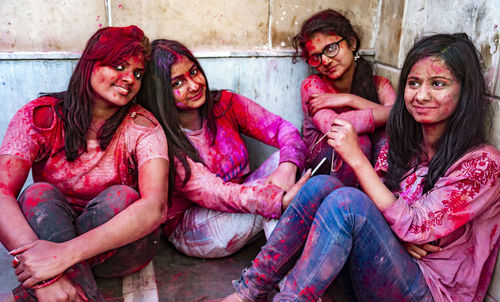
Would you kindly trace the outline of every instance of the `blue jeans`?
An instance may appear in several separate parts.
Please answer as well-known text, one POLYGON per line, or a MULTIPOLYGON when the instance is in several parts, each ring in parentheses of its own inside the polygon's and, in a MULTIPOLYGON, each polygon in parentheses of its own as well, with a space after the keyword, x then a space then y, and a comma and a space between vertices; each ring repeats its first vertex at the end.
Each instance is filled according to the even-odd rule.
POLYGON ((315 301, 320 298, 345 265, 357 298, 361 301, 433 301, 432 296, 417 264, 400 243, 373 202, 362 192, 355 188, 343 187, 341 182, 331 177, 320 175, 309 180, 300 191, 283 215, 266 244, 253 262, 252 267, 243 272, 240 280, 233 283, 240 297, 250 301, 263 301, 267 295, 284 276, 289 271, 282 291, 274 297, 274 301, 315 301))

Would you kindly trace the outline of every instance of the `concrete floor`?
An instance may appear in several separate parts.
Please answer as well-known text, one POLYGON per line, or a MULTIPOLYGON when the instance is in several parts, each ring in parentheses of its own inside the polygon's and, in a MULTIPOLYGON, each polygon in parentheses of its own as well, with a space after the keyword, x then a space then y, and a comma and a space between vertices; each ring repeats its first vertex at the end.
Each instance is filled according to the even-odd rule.
MULTIPOLYGON (((160 243, 160 247, 153 263, 141 271, 125 278, 107 279, 97 279, 100 289, 107 302, 123 301, 128 302, 158 302, 205 301, 210 299, 221 298, 233 292, 231 280, 238 278, 242 269, 249 265, 266 240, 263 235, 240 251, 229 257, 214 260, 188 257, 180 253, 168 242, 163 238, 160 243)), ((12 256, 7 255, 7 251, 0 244, 0 301, 2 301, 18 283, 11 267, 12 256)))
MULTIPOLYGON (((153 262, 142 270, 125 278, 107 279, 97 279, 101 291, 107 302, 184 302, 198 302, 225 297, 234 292, 230 281, 239 278, 242 269, 249 266, 251 262, 265 242, 263 233, 256 240, 235 254, 221 259, 199 259, 186 256, 177 251, 171 244, 164 239, 161 240, 159 250, 153 262)), ((4 248, 0 244, 0 302, 4 299, 7 294, 18 284, 11 267, 12 257, 8 255, 4 248)), ((329 301, 342 302, 350 301, 343 292, 331 287, 329 291, 329 296, 323 299, 323 302, 329 301)))

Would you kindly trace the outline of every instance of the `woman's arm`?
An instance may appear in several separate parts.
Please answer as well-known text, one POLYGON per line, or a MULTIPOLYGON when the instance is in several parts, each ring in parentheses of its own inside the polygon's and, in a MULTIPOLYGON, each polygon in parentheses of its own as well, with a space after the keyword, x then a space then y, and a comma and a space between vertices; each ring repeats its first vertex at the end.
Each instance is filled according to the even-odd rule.
POLYGON ((183 198, 191 201, 205 208, 225 212, 258 214, 270 218, 279 218, 281 215, 283 190, 277 186, 272 184, 256 184, 248 185, 229 182, 224 182, 223 179, 211 172, 201 163, 192 161, 189 157, 187 159, 192 171, 191 176, 187 183, 183 185, 181 180, 186 176, 183 168, 179 161, 175 160, 177 177, 173 199, 175 200, 175 195, 179 195, 183 198))
POLYGON ((22 245, 38 239, 38 238, 27 222, 22 212, 16 199, 25 182, 31 167, 31 164, 24 160, 12 155, 0 155, 0 239, 3 245, 10 251, 22 245))
POLYGON ((397 198, 392 193, 382 182, 364 155, 359 148, 354 130, 348 122, 341 120, 335 120, 328 142, 353 169, 363 190, 373 201, 385 217, 392 229, 402 241, 420 244, 427 243, 446 236, 488 209, 496 202, 500 202, 500 182, 498 181, 500 172, 500 153, 492 147, 488 147, 489 152, 480 149, 467 154, 451 166, 445 175, 439 179, 431 190, 417 199, 410 205, 402 198, 397 198))
POLYGON ((370 108, 355 110, 343 111, 338 108, 326 108, 318 110, 313 114, 310 110, 309 101, 315 95, 321 95, 327 93, 331 93, 336 94, 337 92, 331 90, 323 81, 318 75, 311 75, 302 82, 301 87, 302 110, 304 114, 304 118, 309 118, 317 129, 325 135, 331 128, 333 120, 339 117, 352 123, 358 134, 372 133, 375 129, 372 112, 370 108))
POLYGON ((142 238, 157 228, 165 221, 168 190, 168 163, 166 159, 157 158, 147 161, 139 167, 139 189, 142 197, 133 203, 106 223, 69 241, 62 243, 54 243, 40 240, 29 243, 13 251, 13 253, 22 253, 22 261, 23 265, 17 276, 22 279, 24 286, 29 287, 41 281, 61 273, 69 267, 73 265, 109 250, 117 248, 142 238))
POLYGON ((376 128, 384 126, 387 121, 390 110, 395 100, 395 93, 387 79, 379 76, 374 76, 374 81, 376 86, 380 104, 368 100, 353 94, 332 92, 318 75, 308 76, 301 86, 302 106, 304 114, 311 117, 316 127, 323 133, 329 131, 333 120, 337 118, 343 119, 348 121, 355 127, 357 134, 371 133, 376 128), (350 111, 340 110, 342 108, 350 108, 350 111))
POLYGON ((393 194, 383 183, 368 159, 361 150, 356 132, 352 125, 347 121, 340 119, 335 119, 331 131, 328 135, 328 144, 334 148, 337 153, 341 156, 345 163, 352 167, 363 190, 381 211, 391 206, 397 200, 393 194))
POLYGON ((233 99, 231 103, 231 111, 241 130, 245 134, 271 146, 279 148, 280 152, 279 167, 268 177, 268 183, 272 183, 287 191, 295 182, 298 169, 301 170, 305 167, 306 152, 306 147, 300 136, 298 129, 289 122, 270 112, 261 106, 249 99, 233 93, 233 99))
POLYGON ((313 116, 321 110, 326 109, 332 109, 332 110, 349 107, 353 110, 338 114, 336 118, 351 120, 356 116, 356 111, 370 109, 372 114, 374 126, 376 128, 383 126, 386 124, 392 105, 393 104, 386 105, 382 105, 368 100, 356 95, 347 93, 325 93, 321 94, 315 94, 310 97, 307 103, 308 109, 311 115, 313 116))

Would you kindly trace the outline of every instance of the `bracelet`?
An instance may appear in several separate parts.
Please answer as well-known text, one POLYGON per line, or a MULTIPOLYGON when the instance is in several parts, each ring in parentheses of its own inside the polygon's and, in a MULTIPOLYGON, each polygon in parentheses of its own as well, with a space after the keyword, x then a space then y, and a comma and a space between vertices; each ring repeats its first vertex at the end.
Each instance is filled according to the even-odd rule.
POLYGON ((39 289, 50 285, 54 283, 60 279, 63 275, 63 273, 57 275, 56 276, 49 279, 38 282, 38 283, 31 287, 31 289, 39 289))

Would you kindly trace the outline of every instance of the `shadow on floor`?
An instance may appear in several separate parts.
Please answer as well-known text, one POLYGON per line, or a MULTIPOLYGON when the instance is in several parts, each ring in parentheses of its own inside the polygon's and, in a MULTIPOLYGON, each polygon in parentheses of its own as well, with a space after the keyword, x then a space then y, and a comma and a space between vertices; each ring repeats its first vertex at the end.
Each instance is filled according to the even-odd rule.
POLYGON ((154 260, 155 273, 156 277, 159 297, 159 301, 164 302, 179 302, 184 301, 191 302, 195 302, 224 297, 234 292, 231 281, 238 278, 244 268, 249 266, 254 258, 260 250, 260 247, 266 242, 263 233, 255 241, 231 256, 219 259, 202 259, 189 257, 179 252, 166 240, 162 239, 157 255, 154 260))

